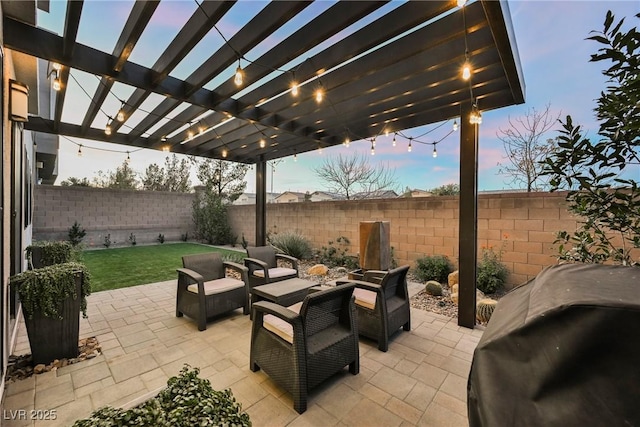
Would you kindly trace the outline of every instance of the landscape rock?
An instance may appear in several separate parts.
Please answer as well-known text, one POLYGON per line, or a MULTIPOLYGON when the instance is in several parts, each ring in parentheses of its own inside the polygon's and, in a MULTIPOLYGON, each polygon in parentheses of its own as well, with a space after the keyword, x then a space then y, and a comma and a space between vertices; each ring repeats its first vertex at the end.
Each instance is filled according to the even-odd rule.
POLYGON ((451 287, 455 284, 458 284, 459 282, 459 271, 457 270, 448 275, 448 283, 449 287, 451 287))

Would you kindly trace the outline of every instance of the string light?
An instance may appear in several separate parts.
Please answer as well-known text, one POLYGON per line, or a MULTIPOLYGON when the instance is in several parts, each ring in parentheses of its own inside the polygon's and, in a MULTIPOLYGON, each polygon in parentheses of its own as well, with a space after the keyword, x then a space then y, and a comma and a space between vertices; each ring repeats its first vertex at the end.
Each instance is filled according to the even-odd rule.
POLYGON ((244 77, 244 73, 241 67, 240 58, 238 58, 238 66, 235 72, 234 81, 237 87, 238 86, 242 86, 243 84, 244 77))
POLYGON ((170 151, 170 147, 168 145, 164 145, 163 147, 162 145, 162 151, 164 152, 168 152, 170 151))
POLYGON ((433 158, 437 158, 438 154, 437 153, 436 145, 434 142, 433 147, 433 155, 432 153, 433 158))
POLYGON ((461 8, 464 7, 467 1, 468 0, 457 0, 457 6, 461 8))
POLYGON ((61 89, 61 82, 58 75, 58 71, 56 71, 55 74, 56 77, 54 78, 53 83, 53 89, 56 91, 60 91, 61 89))
POLYGON ((78 151, 77 153, 78 157, 82 157, 83 153, 82 152, 82 146, 84 145, 80 144, 78 147, 78 151))
POLYGON ((52 63, 52 68, 57 71, 60 71, 62 67, 63 66, 59 63, 55 62, 52 63))
POLYGON ((465 61, 463 65, 462 72, 462 76, 463 80, 468 81, 471 77, 472 71, 468 56, 468 52, 465 52, 465 61))
POLYGON ((396 145, 396 135, 398 134, 394 133, 393 139, 392 142, 392 146, 395 147, 396 145))
POLYGON ((123 101, 119 110, 116 117, 119 122, 124 122, 125 118, 124 108, 125 104, 124 101, 123 101))
POLYGON ((412 152, 412 138, 409 138, 408 150, 406 151, 411 152, 412 152))
POLYGON ((131 159, 130 158, 130 152, 128 151, 126 152, 127 154, 126 162, 129 163, 131 159))
POLYGON ((454 120, 453 126, 453 130, 454 132, 458 130, 458 125, 457 120, 454 120))
POLYGON ((295 97, 297 97, 299 93, 299 88, 298 84, 294 81, 291 85, 291 94, 295 97))
POLYGON ((225 147, 222 151, 222 157, 225 158, 227 157, 228 153, 227 149, 225 147))
POLYGON ((112 134, 112 130, 111 125, 110 118, 109 118, 106 126, 105 127, 104 131, 107 136, 110 136, 112 134))
POLYGON ((371 142, 371 154, 372 156, 375 155, 375 139, 372 139, 371 142))
POLYGON ((262 138, 259 140, 259 144, 260 148, 265 148, 266 146, 266 142, 264 138, 262 138))
POLYGON ((349 137, 345 137, 345 139, 343 143, 344 146, 348 148, 350 146, 350 142, 351 142, 349 137))
POLYGON ((317 103, 321 103, 323 99, 324 94, 322 88, 318 88, 315 93, 315 99, 317 103))
POLYGON ((469 119, 470 124, 476 124, 478 125, 482 123, 482 117, 480 112, 478 109, 477 101, 473 104, 469 119))
POLYGON ((297 162, 297 153, 294 152, 294 154, 293 158, 294 162, 297 162))

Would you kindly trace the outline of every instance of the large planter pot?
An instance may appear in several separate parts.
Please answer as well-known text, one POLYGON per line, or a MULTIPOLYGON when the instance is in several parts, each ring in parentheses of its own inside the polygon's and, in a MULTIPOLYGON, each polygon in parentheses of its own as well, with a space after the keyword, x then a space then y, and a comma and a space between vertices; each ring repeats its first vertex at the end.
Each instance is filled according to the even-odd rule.
POLYGON ((24 313, 25 321, 34 364, 47 364, 57 359, 78 357, 79 323, 81 303, 81 291, 83 275, 80 271, 76 276, 76 299, 70 296, 60 302, 62 309, 61 313, 62 319, 47 317, 40 313, 34 313, 31 319, 24 313))

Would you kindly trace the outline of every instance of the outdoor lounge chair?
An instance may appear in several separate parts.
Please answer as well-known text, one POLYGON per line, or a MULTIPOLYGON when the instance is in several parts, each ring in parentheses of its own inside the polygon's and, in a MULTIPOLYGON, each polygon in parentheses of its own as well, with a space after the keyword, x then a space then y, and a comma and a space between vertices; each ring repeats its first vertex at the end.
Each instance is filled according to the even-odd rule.
POLYGON ((352 293, 354 288, 351 284, 340 287, 335 287, 308 294, 302 302, 288 308, 266 301, 255 302, 252 306, 253 320, 250 355, 250 370, 255 372, 261 369, 293 396, 294 408, 298 413, 303 413, 307 407, 307 392, 347 366, 351 374, 359 374, 359 353, 357 329, 352 293))
POLYGON ((248 257, 244 259, 244 264, 248 269, 249 283, 250 289, 256 286, 299 277, 298 264, 298 260, 294 257, 282 254, 278 254, 273 246, 260 246, 256 247, 246 247, 248 257), (283 267, 278 267, 277 260, 283 260, 289 264, 291 268, 283 267))
POLYGON ((362 281, 356 280, 336 281, 337 285, 355 284, 356 288, 354 292, 356 310, 358 315, 358 328, 359 334, 377 341, 379 350, 387 352, 390 338, 401 326, 405 331, 410 331, 410 302, 408 294, 406 276, 410 266, 403 266, 389 271, 371 270, 365 272, 362 281))
POLYGON ((183 268, 177 269, 178 275, 176 306, 176 316, 181 318, 184 314, 198 321, 198 328, 201 332, 206 329, 206 324, 208 319, 238 308, 243 308, 243 314, 249 314, 248 284, 247 268, 239 264, 230 262, 223 262, 219 253, 205 253, 201 254, 182 256, 183 268), (226 268, 234 270, 240 274, 241 280, 226 276, 226 268))

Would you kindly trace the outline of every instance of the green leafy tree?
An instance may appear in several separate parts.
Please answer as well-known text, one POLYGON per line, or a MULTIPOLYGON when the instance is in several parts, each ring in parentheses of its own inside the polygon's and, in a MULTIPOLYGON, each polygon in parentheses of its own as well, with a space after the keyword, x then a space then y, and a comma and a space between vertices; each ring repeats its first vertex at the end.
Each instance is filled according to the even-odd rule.
POLYGON ((556 242, 559 246, 559 259, 563 260, 598 263, 609 261, 627 265, 638 264, 633 258, 632 248, 640 248, 640 190, 637 182, 629 177, 628 168, 640 164, 640 33, 634 28, 624 32, 622 28, 624 18, 614 24, 615 16, 609 11, 606 15, 603 32, 594 32, 590 39, 602 45, 591 57, 592 62, 607 61, 607 68, 602 72, 608 79, 607 86, 597 101, 596 116, 600 123, 598 141, 592 141, 584 137, 581 127, 573 123, 571 116, 567 116, 559 137, 559 149, 545 161, 545 172, 550 176, 551 190, 568 189, 567 198, 569 210, 582 218, 579 229, 574 232, 560 231, 556 242))
POLYGON ((139 185, 136 172, 130 167, 128 159, 126 160, 114 171, 107 171, 109 172, 98 171, 98 176, 94 179, 94 183, 97 187, 123 189, 137 189, 139 185))
POLYGON ((210 192, 219 196, 225 203, 232 203, 245 191, 247 183, 244 179, 249 168, 248 165, 222 160, 206 160, 198 161, 194 160, 196 164, 196 175, 198 179, 210 192))
POLYGON ((64 180, 59 184, 62 186, 74 186, 91 187, 91 183, 88 178, 84 177, 85 178, 70 177, 65 180, 64 180))
POLYGON ((460 189, 459 184, 451 183, 428 190, 432 195, 437 196, 445 196, 460 195, 460 189))
POLYGON ((508 118, 509 127, 505 129, 500 128, 496 135, 503 145, 507 162, 498 163, 500 173, 511 178, 509 184, 516 188, 526 188, 527 192, 544 190, 548 188, 548 177, 542 173, 544 168, 541 162, 545 160, 553 153, 557 146, 554 139, 543 139, 543 135, 551 129, 558 120, 559 115, 553 115, 550 110, 550 105, 546 105, 543 110, 529 109, 523 117, 508 118))
POLYGON ((191 167, 188 160, 184 158, 180 160, 175 153, 174 155, 165 157, 165 164, 164 168, 154 163, 149 165, 145 171, 145 173, 141 180, 143 189, 154 191, 187 192, 191 191, 191 182, 189 178, 191 167))

